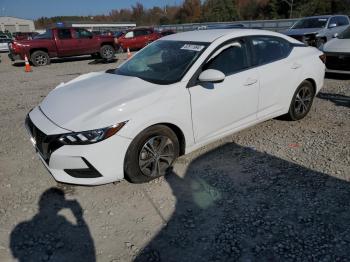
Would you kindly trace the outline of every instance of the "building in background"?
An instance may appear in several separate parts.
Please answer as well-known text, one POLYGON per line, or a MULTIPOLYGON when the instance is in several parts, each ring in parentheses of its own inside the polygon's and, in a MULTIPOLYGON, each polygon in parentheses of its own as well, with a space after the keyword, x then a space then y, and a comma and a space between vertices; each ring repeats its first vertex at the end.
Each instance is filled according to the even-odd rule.
POLYGON ((7 30, 12 33, 17 32, 31 32, 35 31, 35 28, 33 20, 24 19, 20 18, 3 16, 0 16, 0 31, 6 32, 5 31, 7 30))

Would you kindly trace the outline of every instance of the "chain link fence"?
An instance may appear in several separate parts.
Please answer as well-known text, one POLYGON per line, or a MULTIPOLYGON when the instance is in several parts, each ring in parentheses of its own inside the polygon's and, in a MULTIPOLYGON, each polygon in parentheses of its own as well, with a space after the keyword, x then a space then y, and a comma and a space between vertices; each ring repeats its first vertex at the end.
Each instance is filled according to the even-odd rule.
POLYGON ((280 32, 285 30, 291 27, 299 19, 281 19, 277 20, 258 20, 246 21, 224 22, 197 23, 176 24, 162 25, 157 27, 157 29, 164 30, 173 30, 177 32, 190 31, 194 30, 211 28, 220 27, 228 27, 238 25, 242 25, 247 28, 255 28, 268 30, 280 32))

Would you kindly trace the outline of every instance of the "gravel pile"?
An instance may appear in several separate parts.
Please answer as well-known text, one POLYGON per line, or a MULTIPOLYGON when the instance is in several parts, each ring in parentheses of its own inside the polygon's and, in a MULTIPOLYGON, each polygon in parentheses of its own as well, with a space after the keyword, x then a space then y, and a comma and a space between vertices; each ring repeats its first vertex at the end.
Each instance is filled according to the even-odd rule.
POLYGON ((228 137, 181 158, 176 162, 172 175, 141 185, 134 185, 124 182, 96 187, 82 187, 57 184, 50 176, 36 156, 23 126, 26 113, 43 99, 52 88, 83 73, 114 68, 116 64, 94 64, 89 58, 58 60, 47 67, 33 69, 33 73, 25 74, 23 67, 13 66, 1 53, 0 74, 0 168, 0 261, 13 261, 15 255, 25 261, 241 261, 350 261, 350 80, 333 76, 327 79, 308 117, 298 123, 275 119, 228 137))

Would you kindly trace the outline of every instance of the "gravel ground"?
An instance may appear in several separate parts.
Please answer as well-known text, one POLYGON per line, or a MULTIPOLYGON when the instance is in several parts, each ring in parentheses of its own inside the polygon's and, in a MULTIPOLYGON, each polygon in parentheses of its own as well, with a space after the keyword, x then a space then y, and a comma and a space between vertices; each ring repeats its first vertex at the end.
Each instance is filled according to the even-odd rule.
POLYGON ((24 73, 23 64, 11 65, 5 54, 1 54, 0 73, 0 225, 0 262, 13 261, 15 256, 19 261, 253 261, 350 261, 350 80, 335 75, 328 78, 308 117, 298 122, 271 120, 217 142, 179 159, 174 166, 173 174, 146 184, 135 185, 124 182, 96 187, 69 186, 55 183, 36 156, 23 126, 26 113, 43 99, 53 87, 84 73, 112 68, 117 64, 95 64, 88 58, 57 60, 48 67, 34 68, 32 73, 24 73))

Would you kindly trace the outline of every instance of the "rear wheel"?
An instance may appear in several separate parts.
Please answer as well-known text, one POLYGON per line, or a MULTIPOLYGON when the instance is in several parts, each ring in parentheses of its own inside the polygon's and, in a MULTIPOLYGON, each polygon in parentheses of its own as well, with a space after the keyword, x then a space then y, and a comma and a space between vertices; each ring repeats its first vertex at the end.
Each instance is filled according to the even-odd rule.
POLYGON ((100 49, 100 54, 103 59, 110 60, 114 58, 115 52, 115 48, 114 50, 113 46, 109 45, 103 45, 100 49))
POLYGON ((127 152, 125 160, 125 171, 126 179, 134 183, 142 183, 147 182, 164 175, 169 172, 172 164, 179 155, 179 143, 176 134, 171 129, 166 126, 161 125, 157 125, 149 128, 140 133, 132 142, 127 152))
POLYGON ((44 66, 50 64, 50 59, 48 53, 39 50, 32 53, 30 59, 34 66, 44 66))
POLYGON ((294 121, 302 119, 307 115, 311 108, 315 94, 314 88, 312 84, 308 81, 304 81, 297 89, 294 94, 287 116, 290 120, 294 121))

